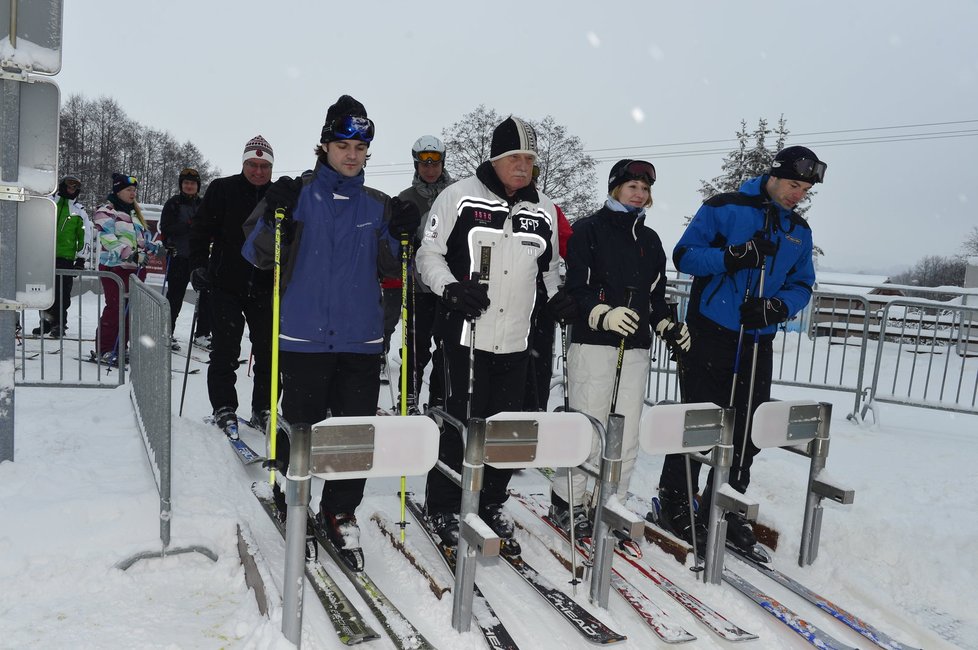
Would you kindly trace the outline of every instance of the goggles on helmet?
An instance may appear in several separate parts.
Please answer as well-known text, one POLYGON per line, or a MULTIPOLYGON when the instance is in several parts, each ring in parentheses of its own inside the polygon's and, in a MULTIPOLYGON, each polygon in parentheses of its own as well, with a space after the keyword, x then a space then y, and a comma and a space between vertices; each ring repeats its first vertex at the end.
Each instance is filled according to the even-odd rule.
POLYGON ((66 179, 65 182, 65 187, 69 190, 75 190, 81 188, 81 182, 76 179, 66 179))
POLYGON ((437 151, 421 151, 416 156, 417 160, 422 163, 431 165, 436 164, 441 162, 443 158, 442 153, 437 151))
POLYGON ((772 166, 776 167, 786 164, 790 166, 800 180, 814 184, 823 182, 827 164, 823 162, 806 158, 799 158, 792 161, 775 161, 772 166))
POLYGON ((374 137, 374 123, 370 119, 361 117, 349 116, 344 116, 334 120, 331 125, 331 132, 334 137, 340 139, 355 139, 370 143, 374 137))

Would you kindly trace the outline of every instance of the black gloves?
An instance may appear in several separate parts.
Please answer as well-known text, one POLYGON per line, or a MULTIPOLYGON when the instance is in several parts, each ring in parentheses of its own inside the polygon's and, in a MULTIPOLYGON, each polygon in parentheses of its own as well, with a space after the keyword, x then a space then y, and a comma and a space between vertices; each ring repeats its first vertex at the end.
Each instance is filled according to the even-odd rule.
POLYGON ((740 320, 744 327, 750 329, 757 329, 784 322, 788 320, 788 309, 782 300, 775 298, 766 299, 755 297, 750 297, 741 305, 740 310, 741 315, 740 320))
POLYGON ((762 238, 759 234, 755 234, 754 238, 742 244, 729 246, 725 249, 723 260, 727 271, 731 273, 748 268, 760 268, 764 265, 765 257, 772 255, 776 252, 776 244, 766 239, 762 238))
POLYGON ((166 244, 165 242, 164 247, 167 256, 171 258, 177 257, 177 249, 175 245, 171 244, 166 244))
POLYGON ((287 243, 291 242, 294 228, 293 212, 297 204, 302 187, 302 178, 298 176, 294 179, 287 176, 282 176, 268 187, 264 196, 265 210, 262 216, 263 221, 274 230, 276 221, 275 213, 278 208, 284 209, 284 217, 281 223, 283 240, 287 243))
POLYGON ((401 200, 399 197, 390 198, 390 206, 391 216, 389 224, 389 230, 392 235, 400 239, 406 238, 412 241, 420 225, 421 215, 417 207, 413 202, 401 200))
POLYGON ((478 317, 489 307, 490 303, 488 296, 488 286, 473 280, 464 280, 448 284, 444 289, 443 298, 450 308, 461 312, 469 319, 474 319, 478 317))
POLYGON ((86 266, 86 258, 76 258, 73 264, 73 268, 77 270, 85 270, 86 266))
POLYGON ((546 308, 549 314, 558 322, 562 324, 566 324, 575 320, 578 312, 576 302, 561 288, 557 292, 546 304, 546 308))
POLYGON ((692 340, 687 325, 683 322, 677 323, 668 318, 663 318, 656 326, 656 332, 661 339, 666 343, 671 352, 678 354, 688 352, 691 348, 692 340))
POLYGON ((196 269, 192 272, 190 277, 191 283, 195 291, 199 292, 206 291, 212 286, 213 278, 206 267, 201 267, 196 269))

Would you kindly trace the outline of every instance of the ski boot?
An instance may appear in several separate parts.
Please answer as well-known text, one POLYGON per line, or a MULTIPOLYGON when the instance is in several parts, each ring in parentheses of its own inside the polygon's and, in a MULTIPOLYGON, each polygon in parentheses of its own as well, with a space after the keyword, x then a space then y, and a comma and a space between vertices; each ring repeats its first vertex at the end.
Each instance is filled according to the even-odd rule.
POLYGON ((348 513, 333 514, 326 511, 320 510, 318 517, 319 522, 342 561, 352 570, 358 572, 364 569, 364 559, 359 540, 360 530, 355 515, 348 513))
POLYGON ((238 420, 234 407, 226 406, 216 410, 214 414, 214 424, 223 431, 226 436, 231 440, 235 440, 239 439, 238 420))

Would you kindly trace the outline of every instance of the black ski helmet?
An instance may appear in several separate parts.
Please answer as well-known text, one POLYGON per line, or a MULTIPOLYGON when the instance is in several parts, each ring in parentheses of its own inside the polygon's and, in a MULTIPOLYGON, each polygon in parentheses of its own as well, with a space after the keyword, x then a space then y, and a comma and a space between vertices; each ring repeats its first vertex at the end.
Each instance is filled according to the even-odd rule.
POLYGON ((81 180, 76 176, 69 174, 61 179, 58 185, 58 195, 64 197, 71 199, 77 199, 80 193, 81 184, 81 180), (69 191, 67 186, 69 182, 77 183, 76 189, 73 193, 69 191))
POLYGON ((180 173, 178 181, 178 189, 182 190, 182 183, 187 180, 192 181, 197 183, 197 192, 199 193, 201 186, 201 178, 197 170, 190 167, 188 167, 183 169, 180 173))

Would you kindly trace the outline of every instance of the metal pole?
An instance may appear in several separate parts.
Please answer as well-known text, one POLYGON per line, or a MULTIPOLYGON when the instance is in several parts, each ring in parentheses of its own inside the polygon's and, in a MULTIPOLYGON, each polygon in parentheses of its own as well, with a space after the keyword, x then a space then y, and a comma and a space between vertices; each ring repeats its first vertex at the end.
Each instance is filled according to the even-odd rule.
POLYGON ((617 493, 621 474, 624 415, 610 412, 609 416, 601 465, 600 494, 596 508, 594 546, 594 567, 590 585, 590 601, 607 609, 610 589, 611 565, 614 549, 615 539, 602 515, 610 497, 617 493))
POLYGON ((285 478, 286 482, 285 498, 287 509, 282 631, 288 640, 301 648, 302 601, 304 584, 303 573, 305 561, 305 548, 307 513, 310 500, 310 491, 311 427, 307 424, 292 424, 290 434, 290 451, 289 468, 285 478))
POLYGON ((801 545, 799 551, 799 566, 807 566, 813 563, 817 557, 823 511, 821 501, 823 497, 813 489, 814 482, 825 468, 829 447, 829 424, 831 419, 832 405, 821 401, 819 411, 819 420, 815 439, 809 443, 811 459, 810 471, 802 531, 801 545))
MULTIPOLYGON (((473 418, 468 421, 466 447, 462 470, 460 520, 460 529, 467 516, 478 512, 480 496, 483 480, 486 436, 486 421, 481 418, 473 418)), ((477 562, 476 551, 470 548, 464 535, 460 535, 457 547, 455 582, 452 615, 452 626, 456 631, 465 632, 470 629, 471 622, 475 573, 477 562)))
MULTIPOLYGON (((0 377, 0 384, 11 388, 0 393, 0 409, 7 414, 0 419, 0 462, 14 459, 15 367, 15 337, 11 335, 16 330, 17 312, 13 310, 0 310, 0 361, 0 365, 7 369, 0 377)), ((0 142, 2 149, 0 156, 1 181, 5 186, 18 183, 20 120, 20 82, 5 81, 0 82, 3 122, 0 126, 0 142)), ((17 231, 18 202, 10 200, 0 200, 0 297, 14 301, 16 297, 17 231)), ((16 2, 11 2, 11 41, 13 45, 16 32, 16 2)))
POLYGON ((724 547, 727 523, 722 514, 718 501, 718 489, 728 481, 733 454, 733 442, 735 409, 730 407, 723 409, 723 424, 720 444, 714 447, 712 454, 714 473, 710 503, 707 543, 705 554, 705 569, 703 573, 704 583, 719 585, 722 579, 724 547))

